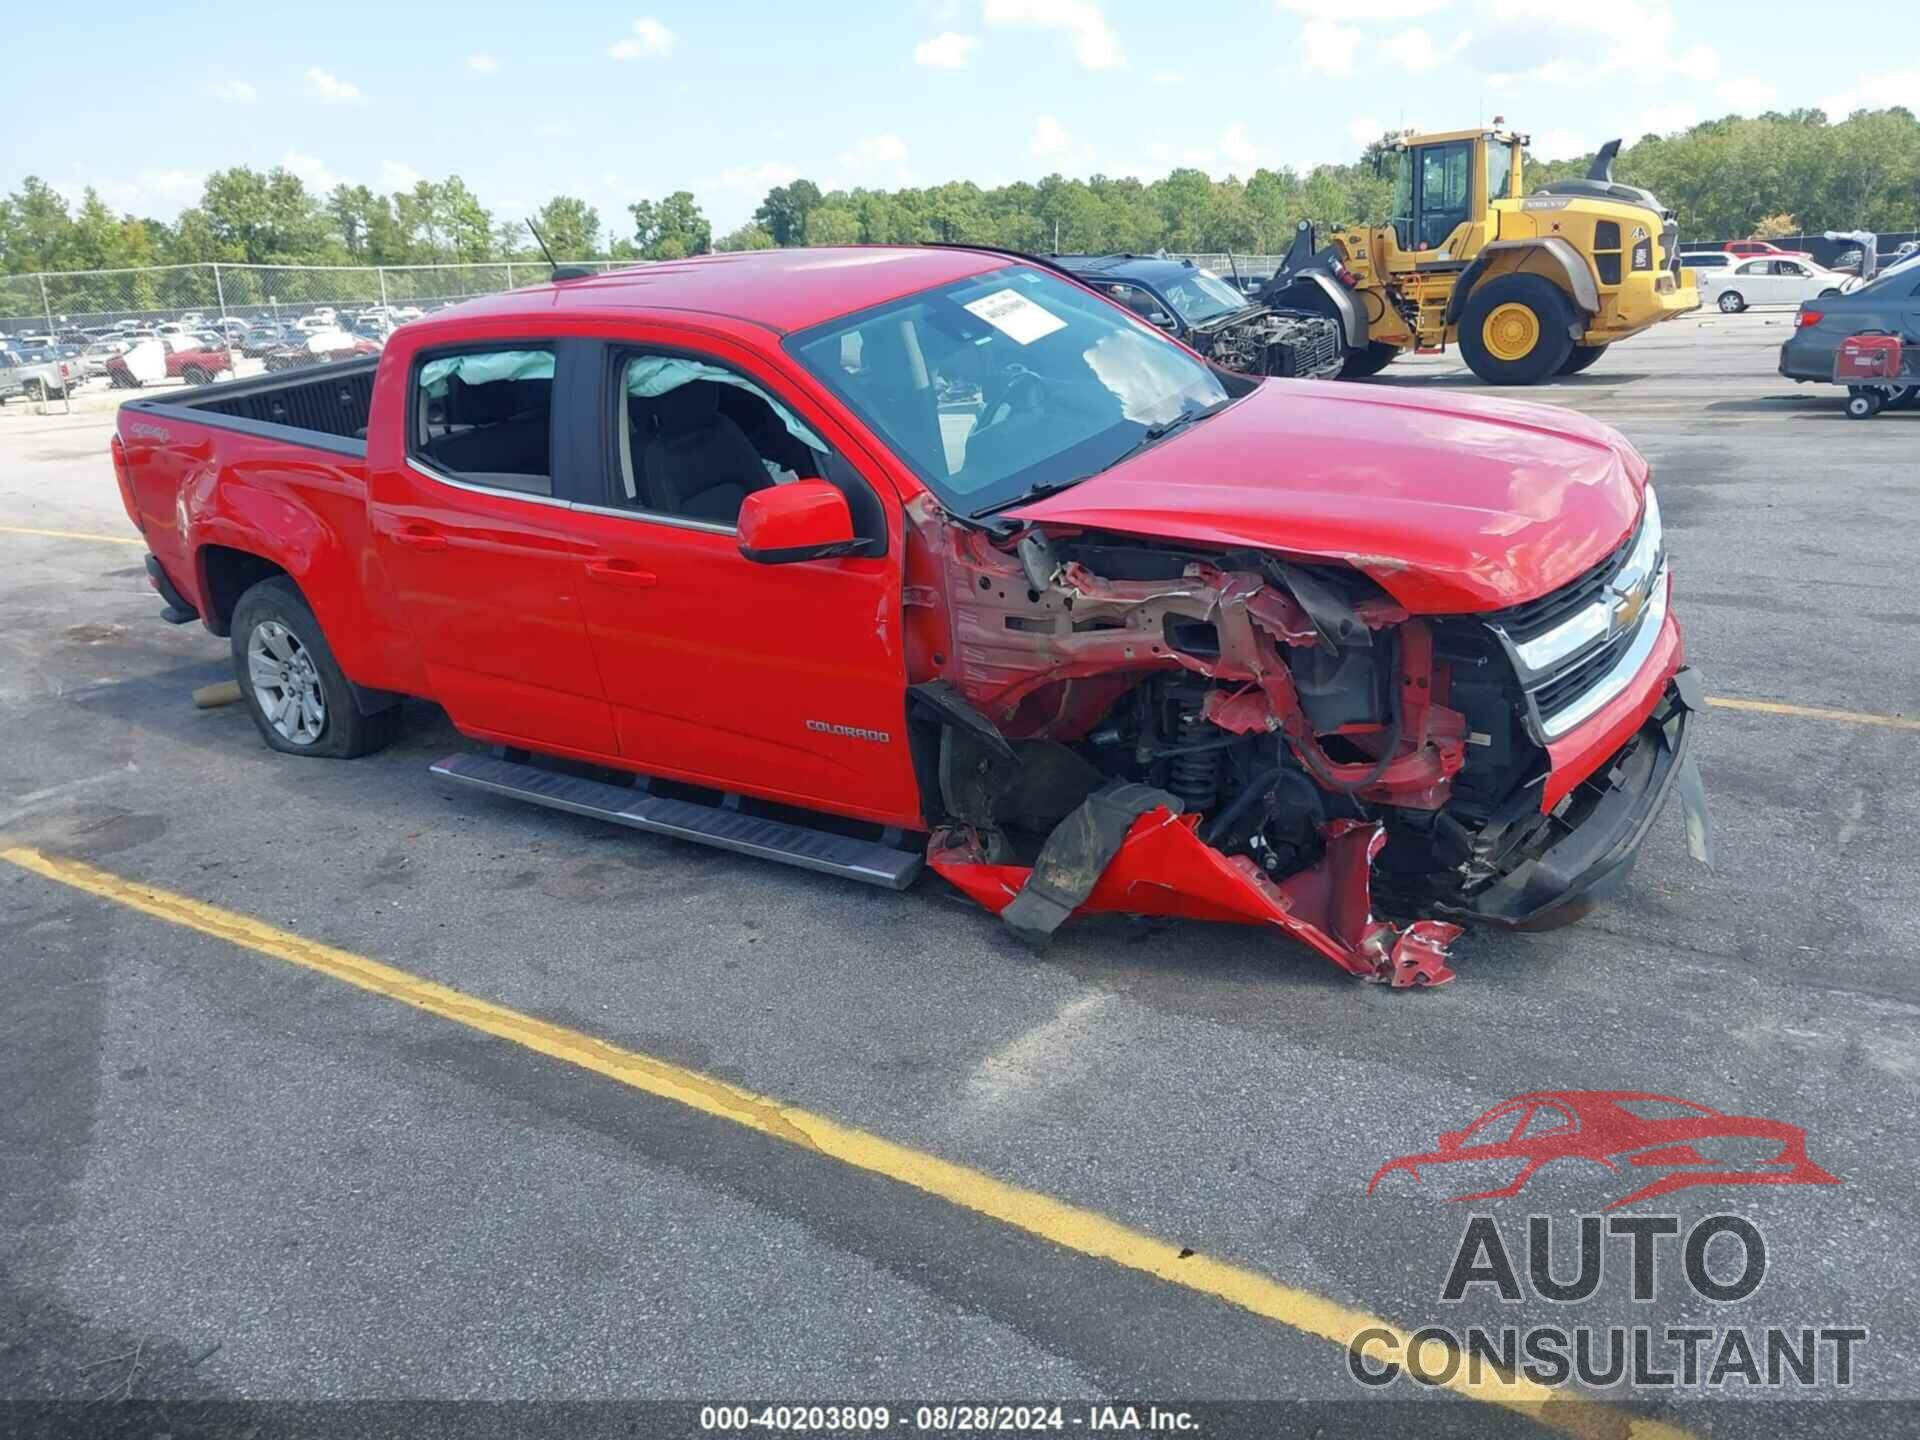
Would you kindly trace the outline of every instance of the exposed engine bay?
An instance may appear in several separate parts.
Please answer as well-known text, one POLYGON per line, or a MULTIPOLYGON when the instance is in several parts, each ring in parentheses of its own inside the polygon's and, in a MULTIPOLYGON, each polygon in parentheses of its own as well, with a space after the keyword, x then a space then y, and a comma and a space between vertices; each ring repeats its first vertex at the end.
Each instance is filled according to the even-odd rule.
POLYGON ((927 861, 1028 939, 1042 939, 1071 914, 1116 911, 1277 925, 1353 975, 1402 987, 1451 980, 1446 950, 1465 919, 1529 925, 1566 923, 1588 910, 1547 881, 1576 838, 1582 867, 1620 852, 1619 826, 1581 828, 1602 807, 1649 796, 1655 810, 1680 757, 1685 702, 1674 690, 1604 774, 1542 813, 1547 752, 1528 728, 1525 699, 1481 620, 1416 618, 1360 572, 1337 565, 1305 565, 1257 551, 1208 552, 1172 544, 1032 527, 997 535, 925 512, 915 517, 930 552, 944 557, 942 582, 910 597, 934 634, 950 633, 955 653, 927 652, 943 678, 914 687, 916 759, 937 825, 927 861), (1376 903, 1401 916, 1433 915, 1399 924, 1375 916, 1376 903))
POLYGON ((1196 328, 1188 339, 1197 351, 1224 368, 1247 374, 1310 379, 1337 377, 1346 359, 1338 325, 1329 318, 1303 310, 1262 308, 1240 314, 1212 328, 1196 328))

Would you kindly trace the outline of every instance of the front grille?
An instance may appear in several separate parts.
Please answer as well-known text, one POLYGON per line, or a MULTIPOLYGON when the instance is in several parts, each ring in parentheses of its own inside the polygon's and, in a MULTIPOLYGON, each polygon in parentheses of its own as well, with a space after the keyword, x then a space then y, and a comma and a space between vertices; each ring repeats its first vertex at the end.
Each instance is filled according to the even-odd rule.
POLYGON ((1332 370, 1339 355, 1340 342, 1338 328, 1330 321, 1323 321, 1308 331, 1274 347, 1283 353, 1280 357, 1283 368, 1271 368, 1269 373, 1291 376, 1321 376, 1332 370))
POLYGON ((1600 598, 1608 582, 1628 556, 1639 537, 1637 526, 1607 557, 1569 584, 1542 597, 1490 615, 1488 619, 1517 644, 1532 640, 1550 631, 1572 615, 1600 598))
POLYGON ((1634 637, 1634 631, 1623 631, 1575 660, 1530 693, 1543 716, 1556 714, 1608 673, 1630 647, 1634 637))
POLYGON ((1572 730, 1623 690, 1649 659, 1666 617, 1667 580, 1656 509, 1650 497, 1642 523, 1607 558, 1565 586, 1540 599, 1486 617, 1489 629, 1501 644, 1523 694, 1528 728, 1542 744, 1572 730))

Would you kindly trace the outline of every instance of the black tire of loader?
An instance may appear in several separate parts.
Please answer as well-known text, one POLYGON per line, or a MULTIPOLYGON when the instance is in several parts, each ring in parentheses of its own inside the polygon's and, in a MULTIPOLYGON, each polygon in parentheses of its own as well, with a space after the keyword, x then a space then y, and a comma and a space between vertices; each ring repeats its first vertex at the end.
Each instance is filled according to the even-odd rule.
POLYGON ((1534 274, 1509 274, 1496 277, 1475 289, 1466 304, 1457 331, 1461 352, 1476 376, 1490 384, 1523 385, 1536 384, 1557 374, 1572 348, 1573 307, 1554 283, 1534 274), (1506 304, 1522 305, 1533 312, 1538 326, 1538 338, 1528 354, 1510 361, 1492 355, 1484 343, 1484 324, 1491 311, 1506 304))

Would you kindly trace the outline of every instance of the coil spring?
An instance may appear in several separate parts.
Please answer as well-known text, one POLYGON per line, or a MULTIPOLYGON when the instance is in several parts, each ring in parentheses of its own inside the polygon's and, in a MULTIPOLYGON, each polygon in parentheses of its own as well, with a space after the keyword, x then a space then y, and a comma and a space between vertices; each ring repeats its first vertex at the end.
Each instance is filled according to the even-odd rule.
MULTIPOLYGON (((1175 754, 1169 758, 1167 789, 1180 798, 1188 813, 1209 813, 1218 805, 1221 769, 1225 760, 1224 752, 1216 749, 1206 749, 1195 752, 1175 754)), ((1219 732, 1201 721, 1201 704, 1199 700, 1182 697, 1177 703, 1177 744, 1183 746, 1203 743, 1210 736, 1217 736, 1219 732)))
POLYGON ((1223 756, 1218 750, 1200 753, 1176 755, 1170 761, 1167 788, 1180 798, 1189 814, 1211 812, 1217 804, 1219 795, 1219 774, 1223 756))

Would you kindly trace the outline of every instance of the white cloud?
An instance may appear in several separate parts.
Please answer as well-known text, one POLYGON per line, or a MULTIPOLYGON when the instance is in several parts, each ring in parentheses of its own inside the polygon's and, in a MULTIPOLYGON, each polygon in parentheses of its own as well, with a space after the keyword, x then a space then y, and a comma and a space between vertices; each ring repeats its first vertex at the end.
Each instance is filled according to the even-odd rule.
POLYGON ((634 20, 632 27, 633 34, 617 41, 609 47, 608 55, 617 60, 631 60, 663 57, 671 53, 676 38, 671 30, 654 17, 649 16, 634 20))
POLYGON ((1073 136, 1054 115, 1044 114, 1037 117, 1028 145, 1029 153, 1052 171, 1076 171, 1091 165, 1094 147, 1073 136))
POLYGON ((466 62, 469 69, 479 74, 490 74, 498 70, 500 62, 493 55, 481 52, 476 52, 468 56, 466 62))
POLYGON ((984 19, 989 26, 1021 27, 1066 33, 1070 38, 1075 58, 1082 68, 1095 71, 1124 68, 1127 62, 1118 38, 1096 0, 985 0, 984 19))
POLYGON ((258 99, 258 90, 252 83, 242 80, 229 80, 213 83, 207 86, 205 92, 209 97, 224 103, 237 104, 255 103, 258 99))
POLYGON ((1187 74, 1177 69, 1162 69, 1154 72, 1149 76, 1149 85, 1160 88, 1171 88, 1183 85, 1187 82, 1187 74))
POLYGON ((734 166, 695 181, 696 190, 703 193, 710 190, 749 196, 757 200, 768 190, 788 183, 800 176, 799 168, 782 162, 762 162, 757 164, 734 166))
POLYGON ((1306 21, 1295 41, 1295 51, 1302 65, 1309 71, 1335 78, 1346 78, 1354 75, 1355 58, 1364 37, 1359 29, 1327 19, 1315 17, 1306 21))
MULTIPOLYGON (((1344 17, 1360 23, 1379 23, 1420 18, 1451 9, 1452 0, 1371 0, 1344 17)), ((1312 18, 1326 15, 1330 7, 1322 0, 1275 0, 1276 8, 1282 12, 1312 18)))
POLYGON ((1444 45, 1421 26, 1413 26, 1400 31, 1380 42, 1378 52, 1384 59, 1411 75, 1422 75, 1453 64, 1471 41, 1471 32, 1462 32, 1444 45))
POLYGON ((1533 133, 1529 149, 1532 155, 1541 160, 1562 160, 1578 158, 1597 149, 1598 142, 1565 129, 1552 129, 1533 133))
POLYGON ((1818 104, 1831 121, 1839 122, 1858 109, 1872 110, 1888 108, 1898 105, 1914 108, 1914 97, 1920 94, 1920 67, 1910 67, 1873 75, 1864 75, 1850 87, 1820 100, 1818 104))
POLYGON ((980 43, 976 36, 953 31, 944 31, 917 44, 913 57, 917 64, 931 68, 953 70, 965 68, 972 52, 980 43))
POLYGON ((281 163, 283 168, 295 175, 312 191, 322 193, 329 191, 342 182, 342 177, 333 171, 318 157, 303 152, 289 151, 283 155, 281 163))
POLYGON ((1754 75, 1731 77, 1720 83, 1715 92, 1721 104, 1731 111, 1749 115, 1757 115, 1774 107, 1778 98, 1777 88, 1770 82, 1754 75))
POLYGON ((1643 134, 1667 134, 1688 129, 1701 120, 1698 105, 1687 101, 1671 101, 1650 106, 1640 112, 1628 137, 1629 142, 1643 134))
POLYGON ((327 103, 348 103, 360 101, 365 96, 356 84, 342 79, 319 67, 309 67, 305 73, 306 91, 309 97, 327 103))
POLYGON ((899 186, 911 184, 913 178, 908 163, 908 146, 897 134, 883 133, 861 138, 835 158, 841 175, 822 188, 835 189, 856 186, 899 186))
POLYGON ((413 168, 397 161, 387 160, 381 164, 381 188, 386 191, 410 191, 424 178, 422 174, 413 168))
POLYGON ((1244 179, 1261 165, 1262 153, 1252 140, 1244 123, 1236 121, 1229 124, 1223 133, 1219 143, 1220 152, 1231 173, 1244 179))

